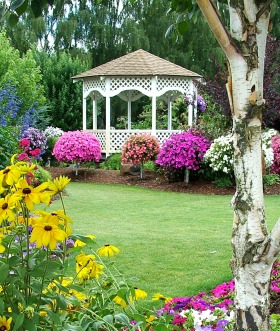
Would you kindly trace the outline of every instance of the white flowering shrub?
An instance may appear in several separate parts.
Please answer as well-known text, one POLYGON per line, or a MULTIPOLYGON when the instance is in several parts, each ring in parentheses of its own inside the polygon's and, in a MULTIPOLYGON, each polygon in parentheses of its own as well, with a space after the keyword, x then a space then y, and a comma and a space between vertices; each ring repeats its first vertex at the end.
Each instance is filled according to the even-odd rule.
POLYGON ((204 157, 204 162, 215 172, 222 172, 226 174, 232 174, 233 170, 233 138, 231 134, 220 137, 214 140, 210 147, 207 151, 204 157))
POLYGON ((58 127, 48 126, 44 131, 44 133, 47 139, 47 149, 45 154, 43 158, 45 165, 56 164, 57 162, 54 158, 52 154, 54 146, 60 136, 61 137, 64 133, 64 131, 58 127))
MULTIPOLYGON (((204 157, 204 162, 215 172, 221 172, 225 174, 233 174, 233 138, 231 134, 225 135, 227 136, 222 136, 214 140, 210 147, 207 151, 204 157)), ((273 150, 271 146, 272 137, 279 133, 273 129, 262 132, 262 148, 265 159, 266 168, 270 168, 273 164, 274 156, 273 150)))
POLYGON ((64 132, 63 130, 57 127, 49 126, 44 130, 44 132, 46 137, 49 138, 57 138, 61 136, 64 132))

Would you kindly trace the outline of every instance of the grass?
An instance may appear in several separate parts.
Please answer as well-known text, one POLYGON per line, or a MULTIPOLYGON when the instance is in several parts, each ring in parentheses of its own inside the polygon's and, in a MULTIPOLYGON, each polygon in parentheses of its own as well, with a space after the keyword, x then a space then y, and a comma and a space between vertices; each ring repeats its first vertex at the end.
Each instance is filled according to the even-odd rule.
MULTIPOLYGON (((129 283, 146 291, 152 296, 156 291, 171 297, 190 295, 211 289, 216 285, 232 278, 229 263, 231 256, 231 247, 230 243, 233 209, 229 205, 232 196, 197 195, 150 190, 136 187, 87 183, 70 183, 67 189, 68 194, 65 198, 65 202, 67 213, 74 221, 73 229, 75 233, 87 235, 92 234, 96 237, 97 247, 110 243, 116 246, 122 251, 115 259, 115 265, 124 275, 127 280, 132 279, 129 283)), ((268 228, 270 229, 279 216, 280 196, 266 196, 268 228)), ((62 208, 56 201, 53 208, 62 208)))

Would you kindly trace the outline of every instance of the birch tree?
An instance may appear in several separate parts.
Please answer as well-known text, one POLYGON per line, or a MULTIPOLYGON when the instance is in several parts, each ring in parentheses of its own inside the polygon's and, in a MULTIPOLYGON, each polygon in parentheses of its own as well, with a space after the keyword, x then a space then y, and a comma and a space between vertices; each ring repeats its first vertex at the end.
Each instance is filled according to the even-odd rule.
MULTIPOLYGON (((269 234, 266 225, 262 177, 263 163, 261 135, 262 113, 265 102, 263 98, 263 84, 265 49, 270 20, 271 0, 228 0, 228 7, 230 18, 230 27, 228 31, 221 19, 221 15, 212 0, 196 0, 199 7, 225 54, 228 61, 228 75, 227 90, 231 108, 233 123, 234 149, 234 167, 236 183, 236 192, 232 200, 234 211, 232 239, 233 257, 232 255, 231 266, 235 281, 235 330, 270 330, 269 313, 270 300, 269 295, 270 277, 272 266, 280 251, 280 218, 269 234)), ((179 2, 182 7, 182 1, 172 1, 173 9, 179 9, 179 2)), ((186 9, 191 8, 187 1, 183 1, 186 9)))

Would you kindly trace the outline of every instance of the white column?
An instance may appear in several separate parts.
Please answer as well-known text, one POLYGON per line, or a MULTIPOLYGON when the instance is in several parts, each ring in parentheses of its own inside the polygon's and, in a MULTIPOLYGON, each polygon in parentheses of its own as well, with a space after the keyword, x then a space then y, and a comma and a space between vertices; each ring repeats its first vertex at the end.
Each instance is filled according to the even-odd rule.
POLYGON ((153 77, 152 80, 152 134, 155 135, 156 135, 156 99, 157 81, 157 77, 153 77))
POLYGON ((169 92, 168 95, 168 102, 167 100, 168 106, 168 130, 172 130, 172 105, 171 96, 169 92))
POLYGON ((83 130, 86 130, 87 128, 86 117, 86 113, 87 109, 85 108, 87 108, 86 103, 86 98, 83 98, 83 111, 82 118, 83 126, 83 130))
POLYGON ((92 126, 93 130, 97 130, 97 100, 95 99, 95 95, 93 95, 92 104, 92 111, 93 121, 92 126))
POLYGON ((106 96, 106 135, 105 133, 106 139, 106 156, 109 156, 110 152, 110 125, 111 127, 110 120, 110 97, 108 96, 106 96))
MULTIPOLYGON (((192 127, 193 121, 193 107, 192 105, 188 105, 188 126, 192 127)), ((191 81, 189 86, 189 90, 186 93, 190 94, 193 98, 193 82, 191 81)))
POLYGON ((128 107, 127 111, 128 117, 128 125, 127 129, 130 130, 131 130, 131 93, 132 92, 128 91, 128 107))

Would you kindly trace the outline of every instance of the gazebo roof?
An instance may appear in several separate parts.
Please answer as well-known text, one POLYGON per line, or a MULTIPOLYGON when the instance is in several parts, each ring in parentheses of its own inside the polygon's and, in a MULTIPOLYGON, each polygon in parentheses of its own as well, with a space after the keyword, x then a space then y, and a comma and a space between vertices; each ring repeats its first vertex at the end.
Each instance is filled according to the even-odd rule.
POLYGON ((167 76, 178 76, 198 78, 202 78, 202 76, 196 73, 182 67, 171 62, 161 58, 141 49, 130 53, 99 66, 72 77, 74 80, 78 80, 89 77, 106 76, 160 76, 158 75, 167 76))

